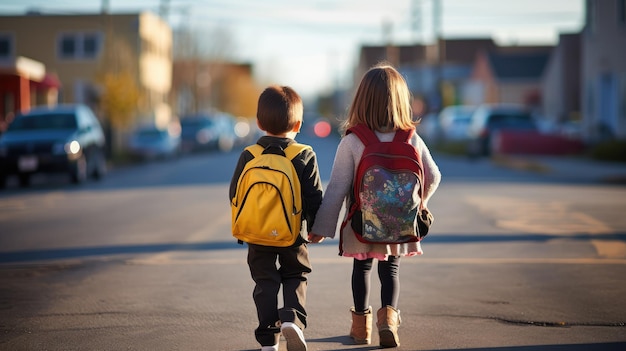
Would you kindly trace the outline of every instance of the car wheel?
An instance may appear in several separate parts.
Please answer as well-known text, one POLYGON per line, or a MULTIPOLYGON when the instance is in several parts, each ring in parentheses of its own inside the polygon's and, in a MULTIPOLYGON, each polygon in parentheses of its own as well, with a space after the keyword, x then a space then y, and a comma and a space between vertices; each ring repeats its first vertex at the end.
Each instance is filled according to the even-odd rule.
POLYGON ((22 187, 29 187, 31 178, 29 174, 19 174, 18 177, 19 181, 19 185, 22 187))
POLYGON ((73 167, 71 174, 71 179, 73 183, 78 184, 83 182, 86 180, 88 171, 87 170, 87 162, 86 158, 83 154, 76 162, 73 167))

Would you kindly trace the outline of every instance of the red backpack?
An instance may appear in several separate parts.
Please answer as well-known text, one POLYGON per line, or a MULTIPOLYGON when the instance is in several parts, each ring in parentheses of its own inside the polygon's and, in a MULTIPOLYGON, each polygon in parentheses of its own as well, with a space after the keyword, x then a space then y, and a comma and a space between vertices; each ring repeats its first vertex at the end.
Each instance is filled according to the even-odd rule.
POLYGON ((373 131, 361 123, 348 129, 346 134, 353 133, 361 140, 365 147, 356 171, 348 216, 342 225, 342 229, 350 219, 351 226, 358 240, 365 243, 384 244, 395 244, 419 241, 426 235, 433 216, 425 209, 421 200, 424 184, 424 174, 420 155, 410 141, 415 130, 397 130, 392 142, 381 142, 373 131))

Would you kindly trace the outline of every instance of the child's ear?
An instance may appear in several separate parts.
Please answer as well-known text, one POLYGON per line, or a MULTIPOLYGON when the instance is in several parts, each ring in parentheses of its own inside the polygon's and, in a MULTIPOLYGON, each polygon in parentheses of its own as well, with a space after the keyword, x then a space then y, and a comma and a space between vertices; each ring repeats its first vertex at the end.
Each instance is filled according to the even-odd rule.
POLYGON ((294 132, 295 132, 299 133, 301 129, 302 123, 302 121, 300 120, 298 121, 297 121, 292 130, 294 132))

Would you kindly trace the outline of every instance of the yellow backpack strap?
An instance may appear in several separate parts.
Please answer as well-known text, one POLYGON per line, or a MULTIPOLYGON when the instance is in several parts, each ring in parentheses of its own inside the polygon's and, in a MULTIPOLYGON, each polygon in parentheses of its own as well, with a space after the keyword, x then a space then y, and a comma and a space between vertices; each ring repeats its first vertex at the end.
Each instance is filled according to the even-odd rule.
MULTIPOLYGON (((291 143, 284 151, 286 156, 290 161, 302 152, 307 149, 312 149, 310 145, 295 143, 291 143)), ((247 146, 245 150, 249 151, 255 158, 259 156, 263 153, 264 149, 261 145, 257 144, 247 146)))
POLYGON ((255 158, 261 155, 264 150, 264 149, 261 145, 257 144, 253 144, 245 148, 245 150, 249 151, 253 156, 255 158))
POLYGON ((312 147, 306 144, 292 143, 284 150, 286 157, 290 160, 294 159, 294 158, 302 152, 307 149, 312 149, 312 147))

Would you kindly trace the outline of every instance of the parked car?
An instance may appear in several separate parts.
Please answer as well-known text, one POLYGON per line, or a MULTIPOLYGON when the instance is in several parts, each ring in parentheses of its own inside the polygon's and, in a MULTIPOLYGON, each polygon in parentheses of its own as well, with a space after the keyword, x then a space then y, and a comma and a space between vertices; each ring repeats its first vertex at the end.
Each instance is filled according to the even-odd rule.
POLYGON ((465 105, 446 106, 439 114, 439 124, 441 131, 441 138, 445 141, 451 141, 466 140, 468 136, 467 134, 473 113, 477 109, 473 106, 465 105))
POLYGON ((469 144, 468 142, 468 154, 471 156, 487 156, 491 154, 493 137, 495 132, 503 130, 530 131, 537 131, 537 126, 531 112, 521 105, 505 104, 494 104, 492 105, 480 105, 473 114, 468 131, 469 144))
POLYGON ((187 152, 192 151, 211 150, 230 151, 233 147, 237 138, 235 131, 235 122, 233 117, 224 113, 215 113, 213 114, 202 114, 185 116, 180 119, 181 127, 181 137, 182 149, 187 152))
POLYGON ((260 130, 256 122, 256 118, 248 118, 240 117, 235 120, 235 124, 234 128, 237 139, 235 145, 240 146, 247 146, 256 142, 260 136, 264 135, 263 131, 260 130))
POLYGON ((0 138, 0 186, 4 186, 8 176, 17 175, 21 186, 28 186, 32 175, 36 173, 68 173, 74 183, 80 183, 90 176, 98 179, 106 174, 105 137, 101 126, 91 109, 84 105, 76 104, 74 105, 61 105, 53 107, 36 107, 25 113, 18 114, 7 130, 0 138))
POLYGON ((419 122, 416 127, 416 129, 419 134, 426 143, 427 145, 432 146, 440 142, 441 136, 441 131, 438 117, 436 113, 431 112, 419 117, 419 122))
POLYGON ((162 158, 168 158, 175 157, 179 154, 181 142, 180 135, 174 128, 161 129, 151 126, 149 127, 142 127, 135 130, 131 136, 128 146, 128 150, 131 155, 142 160, 148 160, 162 158))

